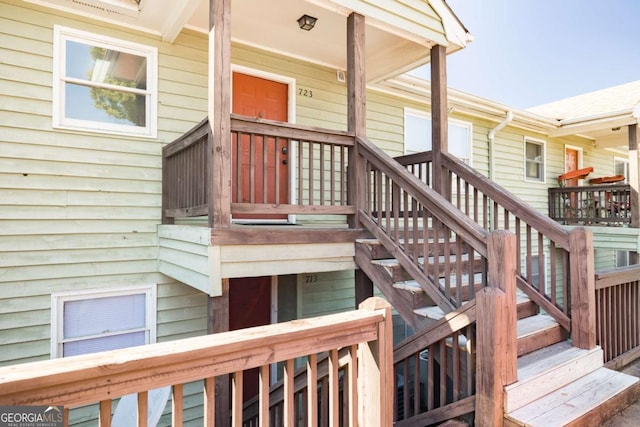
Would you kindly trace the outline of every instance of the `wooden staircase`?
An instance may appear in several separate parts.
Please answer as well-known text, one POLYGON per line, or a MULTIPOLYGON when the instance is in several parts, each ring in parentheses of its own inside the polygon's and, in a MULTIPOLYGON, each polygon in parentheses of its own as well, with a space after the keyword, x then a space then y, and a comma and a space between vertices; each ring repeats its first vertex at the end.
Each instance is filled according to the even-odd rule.
MULTIPOLYGON (((568 333, 550 316, 544 313, 520 291, 517 296, 517 315, 518 381, 506 387, 505 412, 505 426, 596 426, 639 397, 640 385, 637 378, 604 368, 600 347, 590 350, 583 350, 572 346, 568 339, 568 333)), ((415 329, 428 328, 445 316, 445 312, 432 301, 422 288, 382 244, 377 239, 363 239, 356 242, 356 257, 359 266, 373 281, 402 317, 415 329)), ((475 274, 465 274, 460 281, 465 294, 471 282, 476 289, 480 283, 474 278, 479 274, 476 268, 469 270, 475 274)), ((446 274, 452 274, 445 268, 438 268, 439 274, 438 283, 443 284, 446 274)), ((420 258, 427 266, 434 261, 432 256, 420 258)), ((451 286, 456 287, 456 280, 451 280, 451 286)))

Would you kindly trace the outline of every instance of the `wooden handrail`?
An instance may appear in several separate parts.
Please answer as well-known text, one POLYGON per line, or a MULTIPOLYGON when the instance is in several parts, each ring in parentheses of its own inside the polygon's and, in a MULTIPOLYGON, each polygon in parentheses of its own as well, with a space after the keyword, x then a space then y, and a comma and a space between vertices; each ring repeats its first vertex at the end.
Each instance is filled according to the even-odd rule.
POLYGON ((562 248, 568 249, 569 245, 569 241, 568 232, 561 226, 547 216, 542 214, 531 206, 507 190, 488 179, 488 178, 460 160, 448 154, 443 153, 443 165, 468 182, 473 182, 474 187, 490 197, 495 202, 509 211, 512 212, 533 228, 540 231, 562 248))
POLYGON ((639 280, 640 276, 640 264, 631 265, 612 269, 598 271, 595 273, 596 289, 602 289, 613 286, 639 280))
POLYGON ((354 137, 353 133, 342 131, 337 131, 309 126, 250 117, 233 114, 231 116, 231 130, 233 131, 266 135, 266 136, 322 143, 329 143, 337 145, 350 146, 354 146, 354 137))
POLYGON ((189 147, 208 134, 209 129, 207 117, 199 123, 172 142, 163 147, 163 157, 169 157, 189 147))
MULTIPOLYGON (((292 367, 294 358, 326 352, 337 355, 340 348, 348 348, 352 356, 350 363, 355 363, 355 347, 359 355, 365 355, 366 361, 356 360, 361 365, 358 370, 353 365, 349 369, 359 373, 359 387, 386 386, 391 380, 382 377, 390 374, 390 345, 392 338, 390 305, 378 298, 371 298, 363 303, 359 310, 314 318, 297 320, 283 323, 87 355, 0 367, 0 405, 22 406, 27 405, 51 405, 71 407, 100 402, 104 413, 110 413, 111 400, 130 393, 141 393, 159 387, 174 386, 174 395, 179 396, 183 383, 205 379, 205 389, 210 391, 214 377, 231 374, 240 379, 244 370, 284 361, 292 367), (362 378, 366 375, 376 376, 377 371, 378 378, 362 378)), ((349 403, 357 402, 382 419, 387 419, 382 398, 386 399, 391 390, 376 390, 378 398, 369 402, 365 396, 354 397, 357 392, 354 385, 349 403)), ((174 414, 175 419, 180 419, 181 414, 174 414)), ((287 405, 294 404, 286 397, 287 405)), ((334 374, 331 381, 338 381, 334 374)), ((309 368, 317 371, 317 365, 309 368)), ((204 416, 209 419, 210 413, 204 416)))

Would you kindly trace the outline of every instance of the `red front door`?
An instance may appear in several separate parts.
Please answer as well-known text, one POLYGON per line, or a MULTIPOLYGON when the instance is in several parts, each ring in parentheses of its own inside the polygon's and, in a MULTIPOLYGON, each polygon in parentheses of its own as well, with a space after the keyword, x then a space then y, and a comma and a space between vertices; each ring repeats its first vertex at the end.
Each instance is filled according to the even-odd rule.
MULTIPOLYGON (((235 135, 233 139, 232 184, 232 203, 251 203, 277 205, 289 203, 288 186, 288 141, 280 139, 257 137, 252 138, 244 133, 239 139, 235 135)), ((287 122, 288 118, 288 88, 286 84, 244 74, 233 73, 233 113, 251 117, 287 122)), ((234 219, 286 219, 287 215, 234 215, 234 219)))
MULTIPOLYGON (((229 280, 229 330, 237 330, 257 326, 268 325, 271 321, 271 277, 265 276, 263 277, 233 278, 229 280)), ((243 378, 243 400, 245 401, 255 396, 258 392, 259 379, 258 378, 258 368, 244 372, 243 378)))
MULTIPOLYGON (((573 149, 569 148, 565 148, 565 173, 573 171, 579 169, 579 154, 578 150, 573 149)), ((571 179, 566 181, 566 186, 578 186, 578 179, 571 179)))

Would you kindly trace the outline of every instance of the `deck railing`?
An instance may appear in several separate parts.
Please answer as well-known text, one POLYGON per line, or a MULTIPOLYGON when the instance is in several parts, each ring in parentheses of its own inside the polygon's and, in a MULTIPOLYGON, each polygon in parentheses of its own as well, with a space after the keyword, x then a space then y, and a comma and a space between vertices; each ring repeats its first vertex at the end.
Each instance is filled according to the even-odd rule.
MULTIPOLYGON (((555 319, 567 331, 572 331, 575 346, 590 348, 594 343, 595 338, 588 325, 593 321, 587 309, 593 293, 593 277, 586 273, 593 270, 593 247, 589 233, 582 229, 569 232, 556 222, 536 210, 458 159, 443 152, 442 159, 445 191, 444 197, 448 199, 462 212, 487 231, 500 230, 510 230, 516 234, 517 270, 517 285, 527 296, 555 319), (587 310, 576 317, 572 326, 572 310, 587 310)), ((432 184, 432 152, 425 152, 395 158, 428 185, 432 184)))
POLYGON ((113 399, 132 393, 138 393, 138 426, 146 426, 147 408, 147 391, 159 387, 172 386, 172 425, 179 426, 183 421, 183 383, 203 380, 202 426, 213 426, 215 422, 215 381, 226 379, 223 375, 230 374, 232 381, 231 425, 242 426, 242 379, 244 370, 259 367, 262 378, 259 397, 259 416, 263 421, 269 418, 269 368, 271 363, 284 362, 284 399, 279 425, 294 426, 295 412, 293 360, 306 356, 308 384, 304 405, 309 427, 318 424, 318 353, 328 352, 328 424, 338 426, 339 410, 347 412, 350 425, 391 425, 392 379, 392 324, 389 304, 379 299, 371 298, 363 303, 356 311, 150 345, 87 355, 9 366, 0 368, 0 404, 13 406, 46 405, 64 406, 67 419, 69 408, 99 402, 100 426, 110 426, 113 399), (338 392, 339 374, 338 353, 345 348, 349 358, 345 365, 345 406, 341 406, 338 392))
POLYGON ((603 349, 605 363, 612 367, 617 368, 624 366, 640 357, 640 264, 604 271, 596 272, 596 332, 597 342, 603 349))
POLYGON ((350 133, 233 115, 231 119, 232 148, 231 153, 231 189, 223 183, 208 182, 208 177, 216 175, 207 170, 213 163, 209 158, 211 154, 208 149, 208 120, 204 121, 163 149, 163 215, 166 222, 171 222, 173 218, 208 215, 208 185, 217 185, 229 192, 231 215, 259 215, 263 218, 270 215, 314 214, 347 215, 355 213, 355 208, 347 201, 348 171, 348 159, 354 144, 354 138, 350 133))
POLYGON ((630 225, 632 218, 632 204, 630 203, 631 191, 630 184, 602 184, 589 186, 548 188, 549 208, 549 216, 560 223, 567 225, 612 225, 619 226, 630 225))

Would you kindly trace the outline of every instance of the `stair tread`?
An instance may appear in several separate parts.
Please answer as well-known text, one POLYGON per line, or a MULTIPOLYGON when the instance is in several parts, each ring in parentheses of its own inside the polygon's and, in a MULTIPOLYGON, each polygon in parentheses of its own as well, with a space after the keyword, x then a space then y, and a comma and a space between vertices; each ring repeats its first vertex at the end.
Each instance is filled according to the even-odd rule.
POLYGON ((549 346, 518 358, 518 378, 522 381, 546 371, 552 368, 565 365, 576 358, 584 357, 592 353, 601 351, 599 347, 590 350, 582 349, 572 346, 569 341, 562 341, 562 342, 549 346))
POLYGON ((594 409, 599 405, 638 382, 638 378, 605 368, 600 368, 539 399, 512 412, 507 414, 508 418, 528 426, 542 426, 546 427, 555 426, 563 426, 594 409))
POLYGON ((545 314, 537 314, 537 315, 528 317, 523 319, 519 320, 517 324, 517 336, 519 339, 538 332, 549 329, 557 327, 558 323, 550 316, 545 314))
POLYGON ((602 350, 598 347, 590 350, 586 350, 571 346, 567 340, 536 351, 518 358, 518 381, 505 387, 505 411, 510 412, 523 407, 559 389, 572 382, 601 368, 603 364, 602 350))
POLYGON ((408 280, 406 281, 402 281, 396 282, 392 285, 399 289, 403 289, 408 290, 414 292, 418 291, 422 291, 422 289, 416 280, 408 280))

